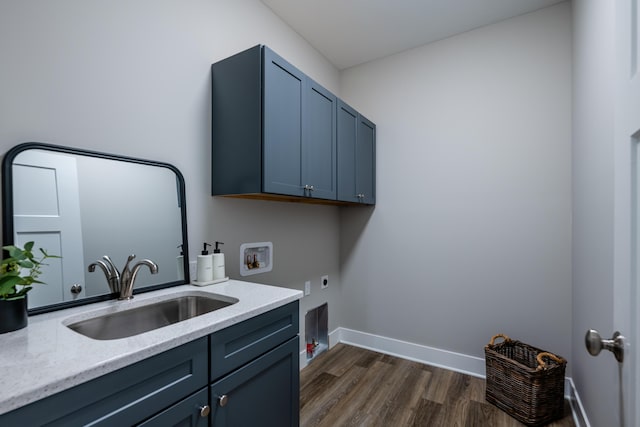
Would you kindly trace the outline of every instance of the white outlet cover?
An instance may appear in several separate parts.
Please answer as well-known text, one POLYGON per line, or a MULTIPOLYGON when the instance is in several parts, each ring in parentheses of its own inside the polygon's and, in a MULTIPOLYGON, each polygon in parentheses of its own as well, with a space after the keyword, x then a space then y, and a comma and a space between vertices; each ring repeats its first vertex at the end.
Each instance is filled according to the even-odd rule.
POLYGON ((311 291, 311 283, 310 281, 306 281, 305 283, 304 294, 306 296, 310 295, 311 291))
POLYGON ((328 287, 329 283, 329 276, 327 275, 323 275, 325 276, 321 276, 321 288, 324 289, 328 287), (326 284, 325 286, 325 282, 326 280, 326 284))

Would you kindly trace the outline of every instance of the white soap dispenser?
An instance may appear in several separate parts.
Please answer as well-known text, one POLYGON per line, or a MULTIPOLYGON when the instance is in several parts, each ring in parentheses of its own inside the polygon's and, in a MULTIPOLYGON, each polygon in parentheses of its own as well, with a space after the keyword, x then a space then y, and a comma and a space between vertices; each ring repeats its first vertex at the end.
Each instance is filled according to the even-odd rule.
POLYGON ((203 246, 203 250, 197 258, 197 282, 204 283, 213 281, 213 255, 208 253, 207 247, 212 245, 205 242, 203 246))
POLYGON ((225 262, 224 255, 217 246, 225 243, 216 241, 215 246, 213 253, 213 280, 218 281, 222 281, 226 279, 225 274, 225 262))

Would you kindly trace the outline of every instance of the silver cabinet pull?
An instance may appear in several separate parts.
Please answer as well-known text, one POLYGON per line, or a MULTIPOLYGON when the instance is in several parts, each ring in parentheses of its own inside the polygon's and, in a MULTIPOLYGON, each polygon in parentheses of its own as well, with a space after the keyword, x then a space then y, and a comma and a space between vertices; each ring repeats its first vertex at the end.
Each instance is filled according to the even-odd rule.
POLYGON ((77 284, 73 284, 70 288, 70 292, 75 295, 80 294, 82 291, 82 287, 81 285, 76 283, 77 284))
POLYGON ((590 329, 585 336, 585 344, 589 353, 593 356, 597 356, 603 348, 612 352, 618 362, 622 363, 624 359, 624 336, 622 336, 620 332, 616 331, 613 335, 612 339, 602 339, 601 335, 596 330, 590 329))
POLYGON ((228 402, 228 396, 225 394, 221 396, 217 396, 219 406, 222 407, 226 406, 228 402))
POLYGON ((201 415, 199 416, 204 418, 208 416, 210 412, 210 407, 209 405, 205 405, 205 406, 200 407, 200 412, 198 413, 201 415))

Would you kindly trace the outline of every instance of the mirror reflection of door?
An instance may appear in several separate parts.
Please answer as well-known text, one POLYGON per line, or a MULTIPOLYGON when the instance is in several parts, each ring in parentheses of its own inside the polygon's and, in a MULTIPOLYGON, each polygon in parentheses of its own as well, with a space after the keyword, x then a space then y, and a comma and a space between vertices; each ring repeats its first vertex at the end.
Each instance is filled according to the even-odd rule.
POLYGON ((13 163, 14 242, 19 246, 23 246, 25 242, 35 241, 34 249, 43 248, 50 254, 59 255, 64 258, 64 263, 59 259, 49 259, 40 278, 46 285, 36 285, 29 293, 28 302, 29 308, 37 307, 72 300, 84 296, 84 285, 78 282, 83 288, 79 293, 72 293, 70 281, 85 276, 82 267, 84 263, 83 257, 82 236, 76 158, 67 155, 33 150, 28 150, 19 154, 13 163))

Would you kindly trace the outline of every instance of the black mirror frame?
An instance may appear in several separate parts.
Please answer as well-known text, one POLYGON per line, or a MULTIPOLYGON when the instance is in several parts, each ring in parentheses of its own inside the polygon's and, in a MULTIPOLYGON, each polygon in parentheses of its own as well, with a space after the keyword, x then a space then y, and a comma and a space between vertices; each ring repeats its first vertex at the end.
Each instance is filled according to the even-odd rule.
MULTIPOLYGON (((181 212, 182 244, 184 267, 184 281, 180 280, 146 287, 141 289, 135 289, 133 294, 137 294, 190 283, 187 229, 186 196, 185 181, 181 172, 174 166, 168 163, 161 162, 82 149, 37 142, 27 142, 16 145, 5 154, 2 163, 2 222, 3 246, 14 245, 13 202, 13 188, 12 167, 13 161, 17 155, 23 151, 31 149, 39 149, 69 154, 73 154, 134 163, 151 166, 161 167, 169 169, 176 174, 180 208, 181 212)), ((120 294, 114 293, 108 293, 103 295, 88 297, 75 301, 63 302, 35 308, 28 310, 29 315, 33 315, 117 298, 120 294)))

